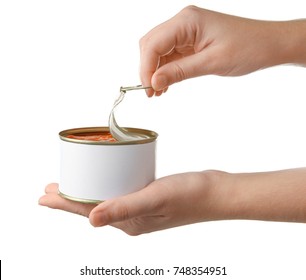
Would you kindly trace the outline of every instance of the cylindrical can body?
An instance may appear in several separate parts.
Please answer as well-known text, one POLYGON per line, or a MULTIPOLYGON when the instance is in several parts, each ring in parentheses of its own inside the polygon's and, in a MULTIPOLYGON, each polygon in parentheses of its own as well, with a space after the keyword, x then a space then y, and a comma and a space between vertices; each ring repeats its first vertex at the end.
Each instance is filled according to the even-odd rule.
POLYGON ((156 140, 157 134, 151 131, 141 130, 142 133, 146 133, 150 135, 145 141, 138 141, 125 143, 115 142, 114 143, 106 142, 72 140, 66 137, 70 133, 84 133, 89 130, 92 132, 102 130, 107 132, 107 128, 83 128, 68 130, 60 133, 61 141, 61 163, 59 193, 64 197, 73 200, 91 203, 95 203, 137 191, 146 186, 155 179, 155 156, 156 140))

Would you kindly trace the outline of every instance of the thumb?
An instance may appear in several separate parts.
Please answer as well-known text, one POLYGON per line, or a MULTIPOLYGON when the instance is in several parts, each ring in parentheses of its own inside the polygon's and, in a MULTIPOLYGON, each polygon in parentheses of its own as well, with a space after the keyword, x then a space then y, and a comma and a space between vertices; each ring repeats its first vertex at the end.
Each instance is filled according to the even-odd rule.
POLYGON ((139 216, 146 214, 149 208, 150 203, 148 196, 143 194, 141 190, 137 192, 103 202, 96 207, 92 210, 89 216, 90 223, 95 227, 103 226, 130 219, 139 216))
POLYGON ((175 83, 191 78, 197 77, 203 75, 210 74, 206 61, 207 59, 206 54, 202 52, 203 53, 198 53, 173 61, 166 63, 156 70, 152 77, 152 87, 157 91, 161 91, 166 88, 175 83))

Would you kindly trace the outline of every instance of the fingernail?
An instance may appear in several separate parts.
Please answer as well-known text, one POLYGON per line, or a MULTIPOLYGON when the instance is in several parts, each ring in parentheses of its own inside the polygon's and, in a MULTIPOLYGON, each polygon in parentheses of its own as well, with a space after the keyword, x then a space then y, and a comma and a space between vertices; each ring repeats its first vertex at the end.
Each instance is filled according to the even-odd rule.
POLYGON ((155 94, 155 93, 156 92, 151 89, 147 89, 146 92, 147 96, 150 98, 155 94))

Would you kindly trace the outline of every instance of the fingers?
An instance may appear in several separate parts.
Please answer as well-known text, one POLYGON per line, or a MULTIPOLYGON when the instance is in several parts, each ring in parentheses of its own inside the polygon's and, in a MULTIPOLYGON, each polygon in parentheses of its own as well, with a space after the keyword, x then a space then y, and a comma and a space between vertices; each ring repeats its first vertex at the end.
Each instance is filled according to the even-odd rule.
POLYGON ((77 214, 90 218, 91 224, 96 227, 108 225, 118 228, 130 235, 136 235, 161 229, 160 220, 165 219, 160 215, 155 213, 156 211, 162 203, 158 202, 160 196, 154 196, 151 188, 146 188, 138 192, 104 202, 98 205, 79 203, 62 198, 58 193, 58 184, 53 183, 46 186, 45 191, 46 194, 39 199, 39 205, 46 206, 54 209, 58 209, 77 214))
POLYGON ((152 77, 152 86, 157 89, 163 89, 175 83, 188 79, 196 77, 210 73, 214 71, 211 67, 209 61, 209 51, 205 52, 198 53, 181 58, 177 60, 166 63, 155 72, 152 77))
POLYGON ((92 210, 89 217, 91 224, 96 227, 103 226, 109 224, 113 224, 122 221, 126 221, 139 216, 144 216, 148 215, 156 210, 159 206, 159 204, 156 200, 151 194, 151 191, 148 189, 143 189, 143 190, 124 196, 109 200, 103 203, 99 204, 96 208, 92 210))
POLYGON ((71 201, 66 199, 62 197, 58 194, 58 184, 54 183, 53 183, 46 186, 45 191, 46 195, 42 196, 39 200, 39 204, 43 206, 46 206, 50 208, 57 209, 88 217, 91 211, 95 206, 96 208, 96 204, 87 204, 71 201))
POLYGON ((199 51, 199 43, 202 39, 202 34, 200 34, 199 29, 203 24, 202 20, 203 18, 203 10, 194 6, 190 6, 185 8, 172 18, 156 27, 146 34, 140 41, 140 58, 141 62, 140 71, 140 76, 141 80, 144 85, 151 85, 153 89, 147 91, 148 96, 159 95, 170 85, 188 78, 193 77, 197 74, 191 72, 195 66, 195 63, 185 70, 186 63, 173 64, 161 71, 163 65, 166 66, 173 60, 178 61, 184 57, 189 56, 193 56, 195 50, 199 51), (171 73, 174 67, 175 72, 171 73))
POLYGON ((156 27, 143 37, 140 41, 140 58, 141 62, 140 69, 140 78, 143 85, 148 86, 152 86, 153 89, 147 89, 147 94, 150 98, 153 94, 160 95, 165 87, 161 88, 157 88, 158 85, 152 83, 152 77, 156 70, 160 67, 161 63, 161 58, 170 53, 174 49, 175 45, 175 31, 171 29, 175 28, 171 24, 171 22, 167 22, 156 27))
POLYGON ((147 95, 150 97, 154 95, 158 96, 165 92, 169 86, 180 81, 202 75, 207 74, 209 71, 206 64, 206 57, 205 52, 194 53, 193 47, 187 46, 175 46, 174 39, 169 43, 162 44, 163 39, 153 39, 158 42, 158 46, 155 45, 156 43, 148 41, 142 41, 143 46, 141 50, 141 60, 142 62, 140 72, 142 84, 152 86, 152 89, 147 89, 147 95))

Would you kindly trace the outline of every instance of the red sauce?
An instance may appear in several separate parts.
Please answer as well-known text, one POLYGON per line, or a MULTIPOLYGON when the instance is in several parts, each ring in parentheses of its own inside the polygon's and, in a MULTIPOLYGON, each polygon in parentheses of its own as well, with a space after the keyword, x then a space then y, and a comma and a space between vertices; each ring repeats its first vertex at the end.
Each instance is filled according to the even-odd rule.
POLYGON ((112 136, 110 133, 86 133, 82 134, 84 133, 80 134, 75 134, 67 135, 66 137, 68 138, 81 140, 94 141, 110 142, 114 142, 118 141, 114 138, 112 136))

